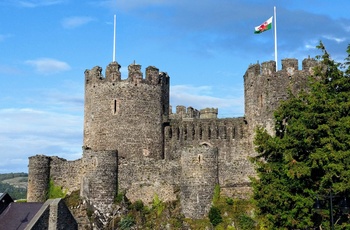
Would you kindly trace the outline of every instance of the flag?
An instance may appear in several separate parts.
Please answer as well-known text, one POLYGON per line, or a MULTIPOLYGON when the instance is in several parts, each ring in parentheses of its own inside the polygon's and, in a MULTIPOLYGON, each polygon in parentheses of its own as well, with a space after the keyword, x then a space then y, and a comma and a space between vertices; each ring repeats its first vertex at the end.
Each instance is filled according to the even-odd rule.
POLYGON ((273 17, 270 17, 270 18, 259 26, 255 27, 255 32, 253 33, 258 34, 259 34, 263 32, 272 28, 272 21, 273 17))

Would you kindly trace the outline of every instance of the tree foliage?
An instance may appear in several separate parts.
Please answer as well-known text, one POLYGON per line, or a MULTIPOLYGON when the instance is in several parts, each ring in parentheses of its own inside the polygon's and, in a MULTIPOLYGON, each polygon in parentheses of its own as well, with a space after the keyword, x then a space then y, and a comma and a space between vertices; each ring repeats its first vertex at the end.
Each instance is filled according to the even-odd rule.
POLYGON ((340 196, 350 193, 350 188, 350 66, 350 44, 347 50, 348 55, 343 64, 333 61, 321 42, 318 48, 322 51, 322 55, 317 56, 318 64, 314 69, 314 77, 310 77, 308 88, 297 95, 290 94, 290 99, 283 102, 275 112, 275 135, 271 136, 264 130, 259 128, 256 133, 255 143, 258 155, 252 159, 258 174, 258 179, 253 179, 254 199, 258 209, 257 213, 259 217, 263 219, 269 229, 309 229, 313 227, 328 226, 329 222, 329 215, 322 215, 322 221, 312 208, 316 197, 326 197, 331 191, 340 196))

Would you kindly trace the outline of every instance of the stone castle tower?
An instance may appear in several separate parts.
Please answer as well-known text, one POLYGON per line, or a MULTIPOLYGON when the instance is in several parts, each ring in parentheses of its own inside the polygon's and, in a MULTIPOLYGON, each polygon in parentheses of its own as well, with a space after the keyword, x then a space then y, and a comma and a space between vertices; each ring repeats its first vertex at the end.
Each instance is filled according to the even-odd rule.
POLYGON ((140 65, 136 64, 132 64, 128 66, 129 74, 127 80, 121 80, 121 75, 119 71, 120 66, 116 61, 107 66, 105 78, 102 77, 100 67, 96 67, 85 72, 85 90, 84 133, 84 147, 96 150, 118 150, 118 156, 127 159, 138 158, 145 156, 152 158, 159 159, 163 158, 163 136, 164 122, 168 120, 169 102, 169 77, 164 73, 159 73, 158 69, 151 66, 146 69, 146 78, 143 79, 140 65))
POLYGON ((245 117, 217 119, 218 110, 214 108, 198 110, 191 107, 177 106, 174 114, 169 103, 169 91, 170 79, 168 75, 152 66, 146 68, 145 79, 139 64, 129 64, 127 79, 121 80, 120 66, 116 61, 108 64, 104 77, 100 66, 85 71, 85 100, 83 157, 75 161, 68 161, 62 158, 37 155, 29 158, 28 201, 44 201, 50 179, 69 192, 80 190, 80 195, 93 207, 108 218, 117 191, 123 191, 130 201, 142 200, 146 204, 150 203, 156 194, 162 201, 172 201, 180 197, 183 213, 188 218, 200 218, 206 216, 210 208, 214 187, 219 184, 224 195, 239 197, 246 197, 250 190, 250 177, 255 175, 254 169, 247 158, 254 155, 253 137, 255 128, 260 125, 273 132, 273 112, 280 102, 288 97, 288 89, 295 93, 304 88, 308 77, 312 72, 312 67, 317 64, 315 60, 308 58, 303 61, 302 70, 298 70, 298 61, 294 59, 282 59, 282 70, 275 72, 275 62, 271 61, 249 66, 244 76, 245 100, 245 117))

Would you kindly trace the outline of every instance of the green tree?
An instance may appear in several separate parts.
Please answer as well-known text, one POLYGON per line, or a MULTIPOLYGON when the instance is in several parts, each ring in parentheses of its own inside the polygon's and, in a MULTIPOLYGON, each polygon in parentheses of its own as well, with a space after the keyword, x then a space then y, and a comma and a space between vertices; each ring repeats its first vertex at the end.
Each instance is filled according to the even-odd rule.
MULTIPOLYGON (((253 179, 253 197, 257 207, 257 214, 270 229, 308 229, 322 226, 327 229, 329 225, 329 213, 325 213, 322 218, 314 212, 313 207, 316 197, 326 197, 331 191, 339 196, 349 194, 350 190, 350 80, 350 44, 347 50, 348 55, 344 63, 338 63, 331 59, 324 46, 321 42, 318 47, 322 51, 322 55, 316 57, 318 61, 318 66, 314 68, 314 77, 310 77, 310 81, 307 90, 302 91, 297 95, 290 94, 290 99, 283 102, 275 112, 275 135, 270 135, 261 128, 257 130, 255 142, 258 155, 251 160, 256 166, 258 178, 253 179)), ((349 228, 350 224, 344 222, 342 228, 349 228)), ((342 223, 338 220, 338 226, 342 223)))

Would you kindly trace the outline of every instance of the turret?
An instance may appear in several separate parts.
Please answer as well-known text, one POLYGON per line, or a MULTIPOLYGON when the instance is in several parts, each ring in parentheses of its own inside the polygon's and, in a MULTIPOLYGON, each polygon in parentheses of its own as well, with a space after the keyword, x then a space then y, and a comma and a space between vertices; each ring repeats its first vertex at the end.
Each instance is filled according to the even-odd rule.
POLYGON ((307 83, 308 76, 312 74, 312 69, 317 63, 315 60, 310 58, 303 60, 303 70, 298 70, 298 60, 293 58, 287 58, 282 60, 282 70, 275 72, 276 63, 272 61, 262 63, 261 66, 257 64, 249 66, 244 76, 245 108, 245 117, 252 133, 257 125, 262 126, 273 132, 274 121, 273 120, 273 113, 280 103, 280 101, 288 98, 288 90, 291 89, 292 93, 296 93, 305 88, 307 83))
POLYGON ((218 114, 218 109, 216 108, 204 108, 206 109, 201 109, 200 112, 200 118, 203 119, 214 119, 212 118, 216 119, 218 114))
POLYGON ((85 96, 84 129, 84 146, 96 150, 117 150, 120 157, 141 159, 140 157, 162 158, 163 154, 163 124, 167 119, 169 111, 169 76, 165 73, 160 73, 156 67, 148 67, 146 70, 146 78, 144 79, 141 70, 141 65, 134 63, 128 66, 128 78, 122 81, 119 70, 120 66, 117 62, 113 62, 106 68, 106 79, 101 75, 102 67, 96 67, 85 71, 85 96))
POLYGON ((46 201, 50 178, 50 161, 51 161, 50 157, 42 155, 37 155, 35 156, 29 157, 28 176, 28 184, 27 201, 30 202, 42 202, 46 201))

